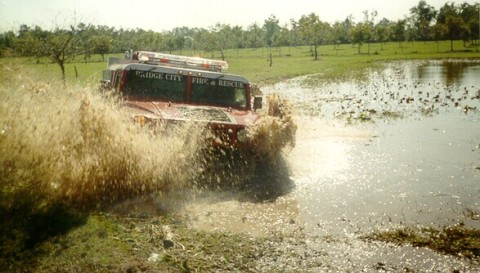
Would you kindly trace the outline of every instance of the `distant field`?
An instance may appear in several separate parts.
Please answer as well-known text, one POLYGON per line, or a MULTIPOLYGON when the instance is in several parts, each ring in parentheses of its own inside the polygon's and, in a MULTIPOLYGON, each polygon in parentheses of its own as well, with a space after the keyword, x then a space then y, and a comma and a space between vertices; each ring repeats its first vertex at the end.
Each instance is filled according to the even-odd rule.
MULTIPOLYGON (((401 47, 398 43, 391 43, 363 45, 359 55, 357 46, 346 44, 340 45, 336 48, 332 45, 318 47, 319 59, 314 62, 309 46, 292 47, 228 50, 223 51, 230 66, 228 73, 244 75, 253 82, 266 84, 276 82, 280 80, 297 76, 311 74, 318 74, 318 80, 339 79, 346 77, 360 77, 366 69, 379 66, 381 61, 420 59, 469 58, 480 58, 479 47, 464 47, 463 42, 459 41, 454 42, 454 51, 450 52, 450 41, 437 42, 404 42, 401 47), (270 66, 270 53, 272 57, 272 66, 270 66)), ((68 63, 66 67, 66 74, 67 82, 71 84, 95 84, 99 82, 102 70, 106 67, 106 61, 102 61, 100 55, 95 55, 86 64, 79 57, 77 62, 68 63)), ((37 63, 34 59, 23 58, 21 59, 0 59, 0 63, 7 63, 14 62, 30 66, 48 78, 61 79, 59 66, 51 63, 46 59, 37 63)), ((209 53, 185 51, 179 52, 172 52, 172 54, 193 55, 199 55, 210 58, 221 58, 220 52, 209 53)), ((120 57, 121 53, 108 56, 105 56, 105 60, 112 56, 120 57)))

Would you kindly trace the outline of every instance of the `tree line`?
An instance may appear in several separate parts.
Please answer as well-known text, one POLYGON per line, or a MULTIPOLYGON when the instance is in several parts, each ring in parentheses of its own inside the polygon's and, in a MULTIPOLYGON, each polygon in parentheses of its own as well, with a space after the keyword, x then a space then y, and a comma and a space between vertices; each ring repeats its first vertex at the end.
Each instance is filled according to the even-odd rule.
POLYGON ((287 24, 280 24, 279 19, 272 15, 261 25, 254 23, 246 28, 219 23, 209 28, 197 28, 179 27, 169 31, 159 32, 140 29, 127 29, 81 23, 64 28, 59 27, 49 30, 36 26, 21 25, 17 32, 11 31, 0 34, 0 56, 15 56, 32 57, 38 59, 46 57, 59 65, 63 74, 65 62, 80 56, 87 63, 93 54, 100 54, 103 59, 104 54, 124 52, 131 49, 171 52, 184 50, 207 53, 220 52, 224 59, 223 51, 227 49, 297 46, 311 46, 313 58, 317 59, 319 54, 318 49, 320 45, 332 45, 336 48, 341 44, 351 44, 357 47, 359 54, 364 53, 370 54, 370 43, 398 42, 400 49, 404 41, 434 41, 449 40, 453 51, 453 40, 464 40, 464 46, 478 45, 480 37, 479 18, 480 4, 446 2, 438 11, 425 1, 421 0, 417 5, 411 8, 405 18, 394 21, 384 18, 377 21, 378 11, 364 11, 362 20, 356 22, 351 15, 341 21, 337 21, 332 24, 322 21, 316 13, 301 16, 298 20, 292 19, 287 24))

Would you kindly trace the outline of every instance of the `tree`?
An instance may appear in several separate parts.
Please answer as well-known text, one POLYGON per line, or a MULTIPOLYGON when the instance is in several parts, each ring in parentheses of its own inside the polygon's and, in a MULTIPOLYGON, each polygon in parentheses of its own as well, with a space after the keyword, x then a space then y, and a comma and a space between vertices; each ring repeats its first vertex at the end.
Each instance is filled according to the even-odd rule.
POLYGON ((467 31, 466 31, 463 39, 465 44, 466 40, 467 41, 477 40, 477 46, 480 39, 480 31, 479 29, 480 25, 479 20, 480 4, 471 5, 465 2, 466 3, 461 4, 460 9, 460 15, 463 19, 466 25, 467 31))
POLYGON ((418 38, 423 41, 429 40, 431 36, 431 31, 432 23, 436 16, 437 12, 434 7, 428 5, 425 0, 421 0, 416 6, 411 8, 410 11, 412 23, 416 34, 418 38))
POLYGON ((13 38, 12 42, 13 48, 20 56, 30 57, 34 57, 37 61, 44 56, 43 45, 44 45, 44 41, 48 35, 48 32, 41 29, 40 27, 36 26, 33 29, 26 25, 21 25, 18 36, 13 38))
POLYGON ((263 47, 263 39, 262 39, 264 31, 259 27, 257 23, 254 23, 247 28, 246 34, 247 46, 251 48, 258 48, 263 47))
POLYGON ((437 54, 439 51, 439 42, 442 38, 444 32, 445 34, 444 26, 440 24, 435 24, 432 29, 432 34, 435 41, 437 45, 437 54))
POLYGON ((62 80, 65 81, 65 64, 67 60, 74 59, 78 52, 79 35, 77 37, 78 29, 72 25, 68 30, 57 28, 53 31, 49 33, 44 42, 43 47, 43 51, 47 57, 57 64, 60 67, 62 75, 62 80))
POLYGON ((10 51, 12 50, 14 46, 15 34, 13 31, 8 31, 8 32, 0 34, 0 57, 3 57, 8 56, 12 53, 10 51))
POLYGON ((358 45, 358 54, 361 54, 361 49, 364 43, 368 43, 368 54, 370 54, 370 44, 374 39, 374 30, 373 32, 374 26, 373 21, 377 15, 377 11, 373 11, 369 14, 367 10, 363 12, 364 16, 363 22, 358 23, 353 27, 352 32, 352 42, 358 45))
POLYGON ((273 45, 275 36, 279 33, 281 28, 279 25, 279 20, 274 16, 276 15, 270 15, 270 17, 266 20, 265 21, 263 26, 264 34, 264 40, 268 47, 272 47, 273 45))
POLYGON ((445 38, 450 40, 451 47, 451 51, 455 50, 453 49, 453 41, 458 39, 462 39, 468 32, 468 28, 465 22, 460 13, 460 8, 453 3, 446 3, 440 10, 437 17, 437 24, 443 25, 443 29, 444 31, 443 35, 445 38))
POLYGON ((289 41, 290 41, 289 44, 292 45, 299 45, 300 42, 299 39, 298 23, 294 19, 290 19, 290 23, 291 27, 289 41))
POLYGON ((393 29, 392 34, 393 35, 392 39, 395 41, 397 41, 401 50, 402 55, 403 53, 403 41, 405 41, 406 37, 406 27, 405 29, 406 24, 406 20, 402 19, 404 20, 399 20, 393 25, 393 29))
POLYGON ((370 54, 370 43, 374 41, 375 37, 374 26, 374 20, 378 14, 379 13, 375 10, 369 13, 366 9, 366 11, 364 11, 364 18, 365 32, 368 51, 367 53, 370 54))
POLYGON ((281 47, 284 46, 289 46, 290 44, 290 32, 287 26, 285 26, 281 28, 280 31, 275 34, 273 38, 273 42, 272 46, 277 47, 279 52, 279 55, 281 55, 281 47))
MULTIPOLYGON (((205 52, 210 52, 213 59, 214 53, 218 49, 222 55, 222 58, 225 58, 223 51, 221 47, 221 41, 218 41, 218 37, 220 37, 220 33, 215 33, 212 28, 211 32, 205 29, 200 30, 195 34, 194 39, 199 49, 201 49, 205 52)), ((217 25, 220 26, 220 24, 217 25)))
POLYGON ((379 23, 375 25, 374 29, 375 35, 380 43, 381 45, 381 50, 383 50, 383 46, 385 42, 389 39, 390 36, 392 23, 387 19, 385 18, 383 18, 379 23))
POLYGON ((225 60, 224 50, 229 48, 233 48, 234 46, 234 41, 232 33, 232 29, 230 25, 217 23, 211 32, 212 32, 213 36, 210 42, 213 50, 217 50, 220 51, 222 60, 225 60))
POLYGON ((111 36, 112 40, 112 52, 124 52, 128 50, 133 49, 132 41, 132 37, 133 35, 131 30, 126 30, 122 28, 118 30, 113 32, 111 36))
POLYGON ((451 51, 453 51, 454 50, 453 45, 453 41, 455 40, 462 39, 465 37, 467 37, 468 29, 463 19, 464 18, 458 17, 449 16, 446 18, 445 25, 446 35, 450 40, 451 47, 451 51))
POLYGON ((344 21, 340 22, 339 21, 335 22, 332 26, 332 41, 334 45, 334 49, 336 49, 338 54, 339 43, 340 44, 346 44, 352 42, 351 36, 353 27, 353 19, 352 15, 349 15, 344 21))
POLYGON ((168 53, 172 53, 176 46, 175 40, 175 36, 172 34, 170 33, 164 36, 166 37, 163 40, 164 47, 170 52, 168 53))
POLYGON ((364 43, 367 43, 368 47, 368 54, 370 54, 370 44, 374 39, 375 35, 374 30, 374 20, 378 13, 375 10, 370 13, 367 10, 363 12, 364 14, 364 21, 359 23, 353 27, 352 32, 352 42, 358 45, 358 54, 361 54, 361 49, 364 43))
POLYGON ((92 38, 93 52, 97 54, 100 54, 102 58, 102 61, 104 61, 104 55, 108 53, 112 50, 112 40, 109 36, 105 35, 97 35, 92 38))
POLYGON ((93 51, 93 38, 96 34, 96 32, 97 32, 93 26, 84 24, 85 23, 81 23, 77 25, 77 36, 79 36, 80 37, 78 46, 79 50, 78 54, 83 54, 84 56, 84 61, 86 64, 88 59, 89 60, 94 52, 93 51))
POLYGON ((304 15, 300 18, 299 22, 299 30, 300 34, 305 41, 310 45, 314 47, 314 59, 318 61, 318 47, 323 44, 327 41, 331 40, 331 36, 330 27, 328 23, 323 23, 315 13, 312 13, 306 16, 304 15))
MULTIPOLYGON (((140 36, 141 46, 143 50, 153 51, 157 51, 160 50, 162 44, 163 38, 161 34, 148 30, 150 31, 143 32, 140 36)), ((102 42, 109 42, 106 40, 102 40, 102 42)), ((106 38, 105 36, 104 39, 106 38)))
POLYGON ((364 42, 367 41, 368 34, 368 27, 364 22, 360 22, 355 25, 352 30, 352 43, 357 44, 358 54, 361 54, 361 49, 363 45, 364 42))

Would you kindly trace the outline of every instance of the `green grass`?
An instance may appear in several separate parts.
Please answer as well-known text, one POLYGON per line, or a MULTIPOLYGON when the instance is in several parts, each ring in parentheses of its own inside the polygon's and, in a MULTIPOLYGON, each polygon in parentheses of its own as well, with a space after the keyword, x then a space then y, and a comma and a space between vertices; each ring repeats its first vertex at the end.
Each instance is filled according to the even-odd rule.
POLYGON ((418 228, 406 227, 396 229, 388 231, 379 231, 361 238, 368 241, 373 240, 394 243, 398 245, 410 245, 416 247, 426 247, 438 252, 451 255, 463 257, 474 260, 480 260, 480 230, 470 228, 466 228, 461 225, 455 226, 445 227, 441 229, 437 229, 429 227, 418 228))
POLYGON ((146 217, 130 217, 105 214, 91 214, 86 221, 69 232, 51 237, 27 251, 8 256, 8 260, 0 259, 0 265, 8 272, 125 272, 211 272, 237 270, 251 272, 256 260, 267 252, 267 245, 263 239, 259 238, 254 239, 244 235, 213 232, 203 232, 191 230, 171 217, 154 216, 146 217), (173 231, 173 245, 166 247, 164 241, 167 235, 166 229, 173 231))

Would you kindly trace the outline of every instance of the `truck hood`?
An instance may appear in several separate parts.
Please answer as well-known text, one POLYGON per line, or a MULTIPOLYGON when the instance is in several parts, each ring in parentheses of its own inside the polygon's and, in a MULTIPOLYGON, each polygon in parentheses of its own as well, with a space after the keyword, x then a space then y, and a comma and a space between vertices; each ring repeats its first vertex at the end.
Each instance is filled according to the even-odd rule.
POLYGON ((232 125, 247 126, 254 124, 259 117, 257 113, 250 111, 219 107, 179 104, 165 102, 147 101, 127 101, 125 106, 130 113, 135 116, 141 115, 150 119, 169 120, 207 122, 205 123, 232 125))

